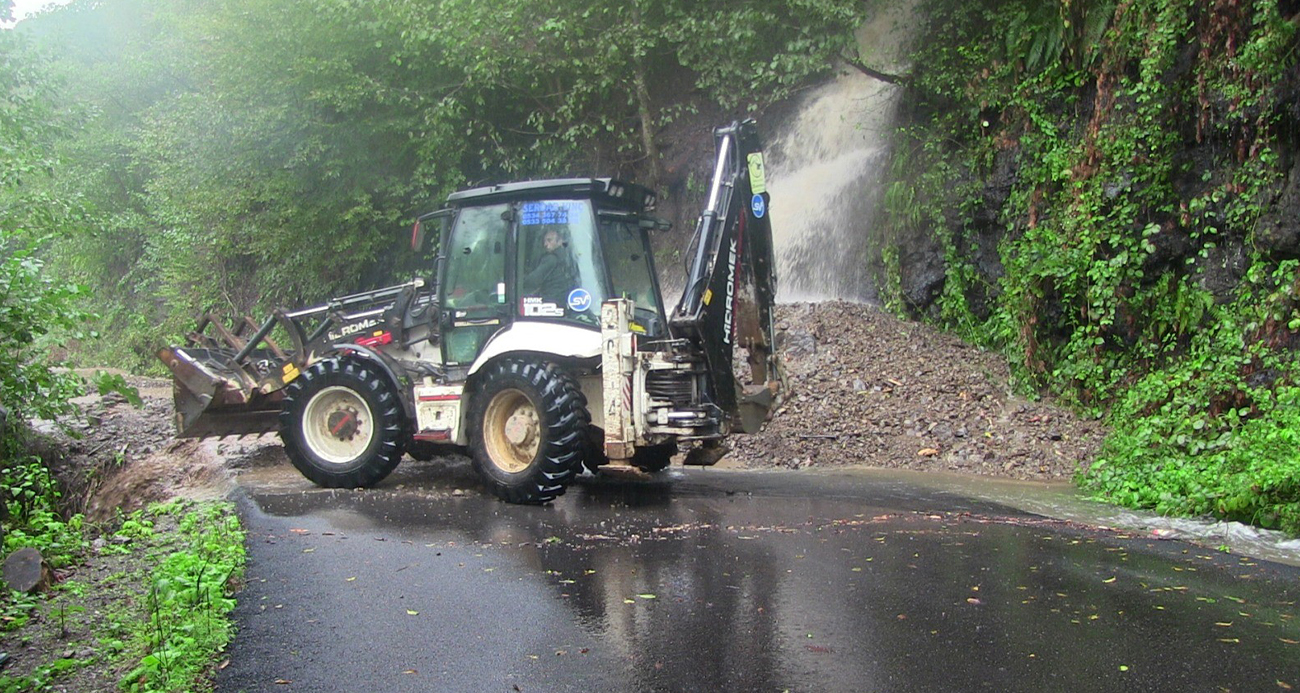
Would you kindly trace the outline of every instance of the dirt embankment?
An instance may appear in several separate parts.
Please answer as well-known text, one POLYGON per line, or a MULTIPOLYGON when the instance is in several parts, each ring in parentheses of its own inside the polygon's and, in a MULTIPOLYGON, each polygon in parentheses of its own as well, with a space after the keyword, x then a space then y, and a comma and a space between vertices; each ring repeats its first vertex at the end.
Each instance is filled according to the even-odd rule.
POLYGON ((72 512, 84 512, 91 522, 110 521, 117 516, 178 495, 192 498, 221 497, 232 488, 226 463, 212 452, 219 444, 175 439, 172 418, 173 410, 170 381, 128 376, 128 383, 137 389, 144 405, 136 408, 117 395, 89 396, 81 400, 85 415, 83 420, 70 423, 71 436, 59 435, 61 451, 47 456, 56 475, 63 485, 65 506, 72 512))
POLYGON ((1065 479, 1092 460, 1104 434, 1102 425, 1047 402, 1027 400, 1011 393, 1009 368, 1001 356, 980 350, 925 325, 903 321, 868 306, 839 302, 779 306, 777 313, 778 344, 785 366, 787 388, 784 402, 762 434, 735 438, 731 458, 748 467, 776 466, 793 467, 854 465, 952 471, 1030 479, 1065 479))

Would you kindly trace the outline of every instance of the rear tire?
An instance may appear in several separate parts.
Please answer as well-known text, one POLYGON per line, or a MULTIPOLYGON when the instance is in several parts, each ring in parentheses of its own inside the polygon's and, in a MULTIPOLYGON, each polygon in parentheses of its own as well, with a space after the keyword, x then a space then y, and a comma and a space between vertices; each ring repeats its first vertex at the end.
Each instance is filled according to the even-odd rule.
POLYGON ((566 486, 582 468, 589 419, 585 399, 573 378, 553 364, 507 359, 490 365, 483 374, 483 383, 471 400, 469 437, 474 466, 484 482, 494 494, 507 502, 525 504, 546 503, 563 494, 566 486))
POLYGON ((319 486, 334 488, 370 487, 385 478, 401 460, 405 436, 403 411, 397 395, 388 380, 354 360, 337 358, 321 360, 305 370, 287 386, 280 414, 280 435, 289 459, 304 476, 319 486))

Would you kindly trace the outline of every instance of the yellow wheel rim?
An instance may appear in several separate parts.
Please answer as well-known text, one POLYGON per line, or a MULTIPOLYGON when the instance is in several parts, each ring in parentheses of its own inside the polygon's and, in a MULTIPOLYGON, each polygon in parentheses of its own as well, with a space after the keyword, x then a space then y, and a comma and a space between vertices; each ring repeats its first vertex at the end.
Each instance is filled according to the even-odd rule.
POLYGON ((524 392, 514 389, 506 389, 496 394, 488 404, 483 421, 483 434, 488 457, 495 466, 508 473, 518 473, 526 470, 536 458, 542 438, 540 420, 536 409, 524 392))

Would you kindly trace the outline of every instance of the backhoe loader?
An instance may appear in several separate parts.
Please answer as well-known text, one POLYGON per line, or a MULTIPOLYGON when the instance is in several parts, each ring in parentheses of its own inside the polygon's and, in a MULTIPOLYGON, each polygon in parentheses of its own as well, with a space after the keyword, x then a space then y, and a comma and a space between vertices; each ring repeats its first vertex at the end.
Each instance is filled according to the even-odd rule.
POLYGON ((418 217, 412 232, 412 252, 434 256, 426 275, 400 285, 331 299, 317 307, 276 311, 260 324, 247 317, 233 326, 206 314, 183 346, 164 347, 157 355, 174 374, 177 435, 195 437, 264 433, 277 427, 289 459, 309 480, 326 487, 368 487, 387 477, 406 452, 419 457, 438 444, 467 447, 480 478, 495 495, 512 503, 545 503, 559 496, 576 474, 609 466, 654 473, 685 451, 684 464, 714 464, 725 450, 724 438, 735 431, 757 431, 780 391, 780 366, 773 347, 773 304, 776 282, 763 155, 754 122, 746 120, 715 130, 716 154, 707 205, 697 221, 681 300, 671 309, 663 303, 649 237, 669 225, 653 215, 657 196, 647 188, 610 178, 567 178, 492 185, 452 193, 443 209, 418 217), (732 362, 742 351, 747 364, 732 362))

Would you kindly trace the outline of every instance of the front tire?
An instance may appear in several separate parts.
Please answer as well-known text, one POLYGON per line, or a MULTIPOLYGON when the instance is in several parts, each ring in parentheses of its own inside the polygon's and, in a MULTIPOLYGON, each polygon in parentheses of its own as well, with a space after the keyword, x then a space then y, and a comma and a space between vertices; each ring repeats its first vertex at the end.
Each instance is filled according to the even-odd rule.
POLYGON ((488 366, 483 375, 483 384, 473 396, 470 413, 470 443, 474 466, 484 482, 494 494, 507 502, 525 504, 546 503, 563 494, 567 484, 581 470, 589 421, 585 398, 574 379, 554 364, 507 359, 488 366))
POLYGON ((290 461, 307 478, 319 486, 334 488, 370 487, 385 478, 401 460, 405 436, 402 406, 390 383, 376 372, 353 360, 336 357, 320 361, 305 370, 287 386, 280 414, 280 434, 290 461))

